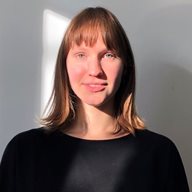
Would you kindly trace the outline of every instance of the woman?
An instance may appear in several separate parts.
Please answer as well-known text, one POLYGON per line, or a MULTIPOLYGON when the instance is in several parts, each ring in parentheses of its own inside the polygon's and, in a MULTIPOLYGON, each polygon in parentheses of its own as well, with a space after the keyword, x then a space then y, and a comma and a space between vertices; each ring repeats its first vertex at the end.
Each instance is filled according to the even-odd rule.
POLYGON ((109 11, 100 7, 95 8, 87 8, 74 17, 69 26, 62 41, 57 59, 53 92, 49 103, 48 114, 42 121, 43 127, 22 133, 13 138, 7 147, 2 159, 0 171, 0 192, 16 191, 23 192, 52 192, 141 192, 189 192, 187 181, 182 161, 176 147, 172 141, 166 137, 145 129, 142 119, 137 115, 134 104, 135 86, 135 66, 132 51, 126 35, 121 25, 115 16, 109 11))

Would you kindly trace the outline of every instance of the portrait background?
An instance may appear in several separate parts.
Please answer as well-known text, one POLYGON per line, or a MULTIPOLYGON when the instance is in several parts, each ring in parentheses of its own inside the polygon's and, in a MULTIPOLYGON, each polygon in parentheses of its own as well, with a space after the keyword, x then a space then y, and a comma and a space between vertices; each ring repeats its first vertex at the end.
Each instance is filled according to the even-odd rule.
POLYGON ((133 49, 136 63, 137 81, 136 102, 138 111, 145 120, 147 128, 162 134, 166 135, 174 141, 182 157, 189 183, 190 188, 192 189, 192 152, 191 148, 192 144, 191 140, 192 132, 191 120, 192 116, 192 48, 192 27, 191 23, 192 17, 192 2, 189 0, 126 0, 111 1, 107 0, 87 0, 81 1, 69 0, 35 0, 31 1, 21 0, 0 1, 0 124, 0 158, 7 144, 13 136, 20 132, 39 126, 37 120, 42 112, 49 95, 51 89, 53 71, 58 48, 65 29, 70 19, 79 11, 88 6, 103 6, 111 10, 118 18, 126 31, 133 49))

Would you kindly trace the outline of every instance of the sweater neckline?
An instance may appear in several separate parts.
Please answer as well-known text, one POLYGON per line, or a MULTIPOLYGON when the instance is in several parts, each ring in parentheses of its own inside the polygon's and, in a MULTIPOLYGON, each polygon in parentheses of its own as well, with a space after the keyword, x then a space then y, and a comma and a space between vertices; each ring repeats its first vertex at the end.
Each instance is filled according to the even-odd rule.
POLYGON ((68 139, 72 141, 81 142, 96 143, 101 143, 106 142, 104 143, 111 142, 115 142, 119 141, 126 140, 129 138, 131 138, 135 136, 136 135, 134 135, 131 133, 118 137, 113 138, 101 139, 90 139, 84 138, 73 136, 63 132, 60 130, 56 131, 58 132, 60 136, 65 137, 63 138, 68 139))

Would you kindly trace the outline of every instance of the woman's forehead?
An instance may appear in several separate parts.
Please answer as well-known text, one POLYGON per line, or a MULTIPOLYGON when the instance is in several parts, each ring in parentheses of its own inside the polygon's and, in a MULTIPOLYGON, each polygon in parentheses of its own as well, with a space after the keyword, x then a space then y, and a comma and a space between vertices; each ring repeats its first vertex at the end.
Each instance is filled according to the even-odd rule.
POLYGON ((72 48, 74 45, 78 45, 79 47, 83 42, 86 46, 90 46, 90 47, 94 46, 98 39, 102 40, 103 43, 108 50, 112 50, 116 52, 117 55, 120 55, 120 51, 119 49, 120 47, 118 39, 117 34, 114 29, 108 29, 108 32, 107 30, 107 26, 99 25, 91 25, 89 26, 85 24, 85 25, 77 27, 71 29, 66 37, 66 44, 68 48, 68 50, 72 48))
POLYGON ((98 43, 103 44, 106 46, 102 36, 99 32, 97 35, 92 35, 94 36, 84 34, 80 35, 80 36, 73 39, 72 39, 71 43, 71 47, 78 46, 93 47, 96 43, 100 42, 98 43))
POLYGON ((86 46, 93 46, 97 41, 99 38, 100 40, 101 36, 103 41, 103 35, 101 35, 101 32, 97 30, 85 30, 87 29, 79 31, 74 32, 74 33, 71 37, 71 43, 70 43, 71 45, 75 44, 80 45, 83 43, 85 43, 86 46))

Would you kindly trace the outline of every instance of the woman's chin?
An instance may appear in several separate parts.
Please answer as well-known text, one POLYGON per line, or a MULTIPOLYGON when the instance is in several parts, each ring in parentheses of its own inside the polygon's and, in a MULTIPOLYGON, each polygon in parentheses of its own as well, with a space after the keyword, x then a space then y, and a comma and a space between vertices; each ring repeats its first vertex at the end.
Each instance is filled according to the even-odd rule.
POLYGON ((112 108, 113 104, 112 106, 112 100, 108 98, 109 99, 99 99, 101 100, 97 99, 92 99, 94 98, 91 99, 82 101, 82 103, 84 103, 86 105, 101 109, 104 109, 109 107, 110 105, 112 108))

